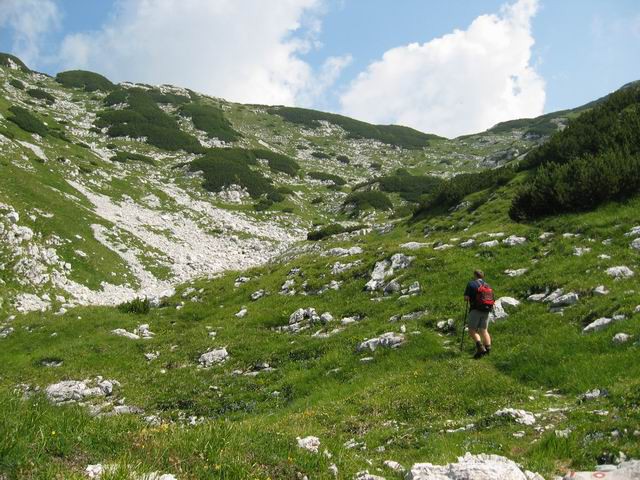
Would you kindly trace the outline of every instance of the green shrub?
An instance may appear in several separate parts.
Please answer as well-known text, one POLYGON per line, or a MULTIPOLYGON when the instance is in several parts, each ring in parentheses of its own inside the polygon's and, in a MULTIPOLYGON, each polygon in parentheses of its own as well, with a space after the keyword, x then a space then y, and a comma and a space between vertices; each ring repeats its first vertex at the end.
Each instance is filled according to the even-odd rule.
POLYGON ((441 183, 421 204, 414 214, 414 217, 420 217, 426 214, 448 209, 455 206, 461 202, 467 195, 484 190, 490 189, 494 189, 507 183, 515 176, 515 171, 510 167, 501 167, 501 168, 475 173, 461 174, 441 183))
POLYGON ((414 176, 403 170, 399 170, 393 175, 385 176, 377 179, 380 185, 380 189, 385 192, 394 193, 398 193, 403 199, 413 202, 418 202, 423 195, 433 193, 444 181, 437 177, 425 175, 414 176))
POLYGON ((595 157, 589 156, 574 159, 564 164, 551 163, 540 166, 530 182, 519 191, 513 201, 509 214, 513 220, 526 220, 546 215, 590 210, 607 201, 614 200, 623 200, 640 193, 640 155, 630 155, 626 153, 611 151, 595 157))
POLYGON ((355 213, 370 209, 381 210, 390 210, 394 207, 387 195, 379 191, 364 191, 360 192, 353 192, 346 197, 343 203, 343 208, 349 207, 353 207, 355 213))
POLYGON ((10 85, 20 90, 24 90, 25 88, 25 87, 24 83, 17 79, 11 79, 9 82, 10 85))
POLYGON ((371 164, 370 162, 370 166, 373 170, 380 171, 382 168, 382 164, 378 162, 372 162, 371 164))
POLYGON ((265 149, 254 149, 252 151, 257 158, 267 160, 270 169, 275 172, 281 172, 291 176, 296 176, 301 166, 293 159, 285 155, 265 149))
POLYGON ((100 113, 95 123, 98 128, 108 127, 107 134, 112 137, 128 136, 135 138, 146 137, 148 143, 162 149, 173 151, 182 150, 194 153, 203 153, 205 150, 194 137, 181 131, 179 126, 173 118, 161 110, 148 92, 139 88, 132 88, 126 92, 127 108, 120 110, 107 110, 100 113))
POLYGON ((48 128, 43 122, 33 115, 27 110, 21 107, 15 106, 10 106, 9 111, 13 114, 8 119, 27 132, 35 133, 41 136, 46 136, 48 132, 48 128))
POLYGON ((348 156, 344 155, 338 155, 336 158, 339 162, 344 164, 348 164, 350 163, 350 159, 348 156))
POLYGON ((128 302, 120 304, 118 307, 119 310, 124 313, 139 314, 149 314, 151 307, 149 299, 145 297, 146 298, 136 298, 128 302))
POLYGON ((236 184, 246 188, 250 195, 255 198, 274 192, 274 188, 270 181, 259 173, 248 167, 256 162, 255 157, 251 151, 238 148, 232 148, 226 149, 220 148, 210 150, 206 155, 190 163, 188 168, 192 171, 202 171, 204 176, 203 188, 210 191, 217 192, 231 185, 236 184))
POLYGON ((110 93, 104 98, 103 102, 106 106, 110 106, 117 105, 127 102, 128 95, 127 90, 120 88, 115 90, 110 93))
POLYGON ((113 90, 117 87, 104 76, 93 72, 81 70, 75 70, 58 73, 56 76, 56 81, 62 85, 69 88, 81 88, 88 92, 99 90, 107 92, 113 90))
POLYGON ((420 149, 426 147, 429 141, 440 137, 430 134, 423 133, 408 127, 392 125, 373 125, 340 115, 293 107, 272 107, 267 111, 271 114, 278 115, 290 122, 314 128, 320 125, 320 121, 327 121, 344 129, 350 138, 376 140, 387 144, 400 146, 409 149, 420 149))
POLYGON ((179 106, 186 104, 190 102, 190 97, 170 92, 166 92, 164 93, 157 89, 152 89, 147 91, 151 97, 156 103, 163 104, 169 104, 179 106))
POLYGON ((157 165, 154 159, 148 156, 132 152, 128 152, 118 151, 115 156, 111 157, 111 161, 125 163, 130 160, 132 161, 136 161, 144 163, 151 165, 157 165))
POLYGON ((11 66, 11 61, 13 64, 18 66, 20 70, 27 73, 31 72, 31 70, 17 57, 13 55, 5 53, 0 53, 0 66, 9 67, 11 66))
POLYGON ((45 91, 41 89, 29 89, 28 91, 27 89, 27 94, 33 98, 37 99, 44 100, 48 103, 51 104, 55 102, 55 97, 52 96, 52 95, 45 91))
POLYGON ((284 195, 292 195, 295 193, 294 190, 287 186, 281 186, 276 189, 277 191, 278 192, 284 195))
POLYGON ((321 181, 329 181, 333 182, 337 186, 341 186, 346 184, 346 181, 342 178, 336 175, 323 172, 312 171, 307 174, 310 178, 321 181))
POLYGON ((321 197, 316 197, 311 200, 311 204, 319 204, 324 203, 324 199, 321 197))
POLYGON ((269 209, 274 203, 273 201, 267 198, 262 198, 254 205, 254 209, 257 211, 265 211, 269 209))
POLYGON ((230 122, 226 119, 222 110, 216 106, 204 104, 191 103, 180 107, 180 114, 191 118, 196 128, 207 133, 210 138, 217 138, 226 142, 232 142, 238 140, 241 136, 232 126, 230 122))
POLYGON ((315 151, 311 153, 311 156, 318 159, 327 159, 331 158, 330 155, 327 154, 321 151, 315 151))

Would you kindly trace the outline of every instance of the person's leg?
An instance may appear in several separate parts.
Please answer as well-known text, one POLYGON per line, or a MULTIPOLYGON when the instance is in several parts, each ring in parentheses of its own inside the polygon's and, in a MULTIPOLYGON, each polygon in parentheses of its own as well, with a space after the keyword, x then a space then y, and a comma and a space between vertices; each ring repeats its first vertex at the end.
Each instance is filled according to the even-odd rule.
POLYGON ((482 340, 481 337, 476 329, 469 327, 469 336, 473 339, 476 344, 482 340))
POLYGON ((491 343, 492 343, 490 335, 487 328, 483 329, 479 330, 479 337, 481 338, 482 344, 483 344, 487 354, 491 351, 491 343))
POLYGON ((486 353, 486 351, 482 343, 482 339, 478 333, 479 328, 483 320, 482 312, 475 310, 471 310, 469 313, 469 319, 468 323, 469 329, 469 334, 474 341, 476 348, 476 352, 474 358, 479 358, 486 353))

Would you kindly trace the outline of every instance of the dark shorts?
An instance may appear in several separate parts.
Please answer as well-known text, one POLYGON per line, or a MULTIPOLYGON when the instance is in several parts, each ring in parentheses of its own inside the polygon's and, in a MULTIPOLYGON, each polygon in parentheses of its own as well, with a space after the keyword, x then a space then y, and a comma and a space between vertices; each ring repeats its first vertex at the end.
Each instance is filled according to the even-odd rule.
POLYGON ((485 312, 473 309, 469 311, 468 321, 468 325, 470 329, 479 330, 487 330, 488 324, 489 312, 485 312))

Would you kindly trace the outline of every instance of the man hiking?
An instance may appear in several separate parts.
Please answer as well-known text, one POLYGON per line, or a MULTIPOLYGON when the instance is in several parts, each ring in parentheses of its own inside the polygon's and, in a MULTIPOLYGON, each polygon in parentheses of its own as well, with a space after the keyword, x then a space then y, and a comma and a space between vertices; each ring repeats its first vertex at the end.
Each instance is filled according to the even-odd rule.
POLYGON ((488 332, 488 325, 489 313, 493 309, 494 301, 493 289, 484 281, 484 273, 480 270, 474 270, 474 279, 467 284, 464 294, 464 299, 469 305, 468 322, 469 334, 474 341, 476 346, 476 352, 472 358, 478 359, 485 355, 489 354, 491 350, 491 338, 488 332))

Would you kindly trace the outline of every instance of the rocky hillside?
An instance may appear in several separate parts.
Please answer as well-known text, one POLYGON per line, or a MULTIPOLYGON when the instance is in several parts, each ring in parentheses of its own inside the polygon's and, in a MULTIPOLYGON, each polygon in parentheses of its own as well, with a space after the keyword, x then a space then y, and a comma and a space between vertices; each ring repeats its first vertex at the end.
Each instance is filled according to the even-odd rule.
POLYGON ((517 479, 556 478, 574 470, 615 469, 616 474, 638 479, 640 451, 640 368, 637 361, 640 333, 638 197, 631 195, 615 202, 608 197, 586 209, 514 221, 510 213, 514 200, 540 183, 546 151, 571 152, 568 163, 589 154, 579 119, 597 119, 607 144, 600 161, 632 136, 614 134, 635 126, 636 97, 613 98, 572 111, 498 125, 485 133, 448 140, 401 127, 377 126, 311 110, 234 104, 175 87, 120 84, 87 72, 68 72, 53 78, 31 71, 15 57, 0 55, 0 225, 2 265, 0 336, 0 478, 198 479, 202 478, 517 479), (500 298, 492 315, 493 353, 476 362, 469 339, 459 348, 463 308, 461 294, 473 268, 482 268, 500 298))

